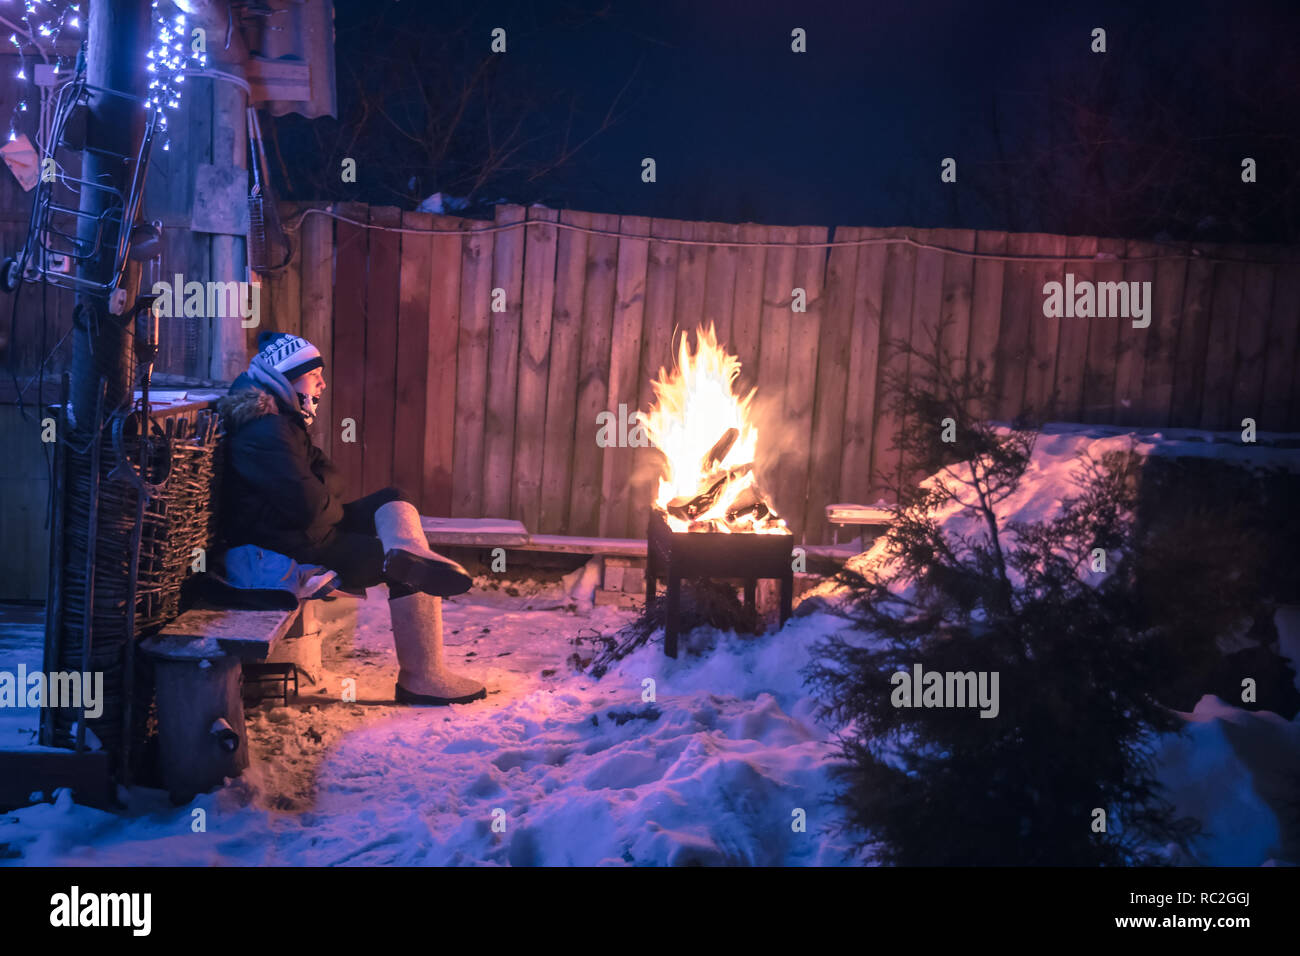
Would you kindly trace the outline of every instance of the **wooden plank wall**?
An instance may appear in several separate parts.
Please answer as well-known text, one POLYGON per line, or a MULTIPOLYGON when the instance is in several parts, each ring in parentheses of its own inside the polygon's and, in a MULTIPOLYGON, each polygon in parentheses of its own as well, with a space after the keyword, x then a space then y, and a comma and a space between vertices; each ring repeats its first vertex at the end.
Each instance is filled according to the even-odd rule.
MULTIPOLYGON (((352 495, 399 484, 431 515, 515 517, 537 532, 640 537, 659 469, 654 449, 597 444, 598 415, 648 409, 657 370, 672 364, 679 335, 710 321, 742 363, 741 388, 758 387, 762 482, 798 535, 809 542, 830 540, 823 507, 834 501, 872 502, 886 495, 885 480, 904 478, 892 442, 898 428, 885 382, 917 373, 900 343, 925 348, 940 327, 957 369, 985 370, 999 391, 998 415, 1008 420, 1030 408, 1041 418, 1157 427, 1236 428, 1250 416, 1262 431, 1300 431, 1300 273, 1296 248, 1199 246, 1051 235, 899 228, 733 225, 501 206, 493 223, 343 203, 304 217, 294 230, 295 256, 290 268, 264 281, 262 328, 302 333, 323 349, 328 386, 313 437, 338 465, 352 495), (1152 326, 1135 330, 1127 319, 1051 319, 1042 315, 1044 282, 1063 281, 1069 271, 1079 280, 1153 282, 1152 326), (1086 261, 1007 261, 1008 255, 1085 257, 1086 261), (795 289, 804 289, 806 312, 791 310, 795 289)), ((160 371, 202 372, 209 330, 180 320, 165 327, 160 371)), ((20 302, 17 365, 30 376, 40 352, 39 311, 20 302)), ((206 239, 173 227, 166 240, 172 261, 201 262, 206 239)), ((26 223, 0 221, 0 238, 13 245, 26 223)), ((44 331, 47 337, 66 331, 70 301, 44 331)), ((291 206, 281 216, 294 224, 308 207, 291 206)))
POLYGON ((919 373, 902 344, 928 350, 939 335, 957 370, 984 370, 997 390, 997 415, 1129 425, 1235 428, 1252 416, 1262 431, 1300 430, 1300 272, 1277 261, 1298 259, 1295 249, 1173 245, 1111 239, 937 229, 732 225, 501 206, 493 223, 342 205, 338 213, 368 226, 401 225, 402 234, 309 215, 294 269, 268 282, 272 314, 281 327, 308 334, 332 361, 320 440, 357 494, 394 482, 410 491, 428 514, 515 517, 537 532, 639 537, 659 469, 654 449, 597 444, 598 415, 648 409, 658 368, 672 364, 680 334, 710 321, 743 365, 741 387, 757 386, 763 482, 798 536, 809 542, 830 540, 823 507, 834 501, 871 502, 888 495, 887 480, 907 480, 892 444, 898 427, 885 384, 919 373), (1138 330, 1126 319, 1047 318, 1042 314, 1044 282, 1063 281, 1068 271, 1079 281, 1152 281, 1152 325, 1138 330), (344 417, 356 421, 356 442, 342 441, 344 417), (1016 256, 1085 257, 1085 261, 1003 259, 1016 256), (807 311, 791 310, 795 289, 804 289, 807 311), (1252 260, 1243 264, 1212 261, 1219 256, 1252 260))

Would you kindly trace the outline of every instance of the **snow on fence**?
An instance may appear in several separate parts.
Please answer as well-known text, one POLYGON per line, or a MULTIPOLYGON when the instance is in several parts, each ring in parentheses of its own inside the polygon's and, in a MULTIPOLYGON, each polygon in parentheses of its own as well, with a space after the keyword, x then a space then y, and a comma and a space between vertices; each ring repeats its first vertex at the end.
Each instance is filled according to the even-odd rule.
MULTIPOLYGON (((937 320, 951 323, 947 341, 957 356, 992 369, 1006 419, 1029 405, 1060 421, 1225 429, 1253 417, 1261 431, 1300 430, 1300 273, 1292 247, 1216 246, 941 229, 732 225, 499 205, 494 223, 352 204, 302 217, 292 266, 264 287, 263 313, 271 326, 302 334, 321 346, 329 364, 319 440, 358 492, 396 482, 420 496, 424 513, 520 519, 531 532, 640 537, 657 465, 651 448, 598 446, 598 413, 649 407, 653 373, 671 360, 672 333, 710 320, 745 365, 742 381, 758 386, 770 435, 767 480, 779 511, 806 542, 830 540, 823 507, 831 502, 876 500, 880 474, 898 469, 880 386, 884 369, 906 370, 907 357, 888 348, 893 339, 921 346, 937 320), (1076 282, 1151 282, 1151 325, 1139 329, 1127 318, 1047 318, 1042 287, 1069 272, 1076 282), (791 310, 795 288, 806 290, 807 312, 791 310), (345 417, 356 422, 356 442, 341 440, 345 417), (493 289, 504 289, 504 311, 492 311, 493 289)), ((282 217, 293 225, 308 206, 289 206, 282 217)))

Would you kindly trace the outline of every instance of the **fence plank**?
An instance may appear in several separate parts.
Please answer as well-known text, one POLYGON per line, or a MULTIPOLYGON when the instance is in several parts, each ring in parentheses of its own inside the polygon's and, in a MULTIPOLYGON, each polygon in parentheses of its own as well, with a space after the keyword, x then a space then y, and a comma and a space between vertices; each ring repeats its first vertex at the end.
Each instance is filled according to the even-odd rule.
MULTIPOLYGON (((1263 392, 1259 420, 1260 430, 1271 431, 1294 430, 1300 417, 1300 408, 1290 405, 1290 395, 1300 407, 1300 280, 1300 269, 1293 263, 1274 265, 1275 285, 1267 342, 1263 392)), ((1283 260, 1295 257, 1295 250, 1284 247, 1273 247, 1274 258, 1283 260)))
MULTIPOLYGON (((1220 262, 1215 265, 1214 289, 1211 308, 1208 346, 1205 358, 1205 374, 1200 428, 1221 429, 1229 427, 1232 410, 1232 386, 1236 354, 1236 345, 1245 279, 1246 266, 1239 262, 1220 262)), ((1219 251, 1224 257, 1235 258, 1241 255, 1242 247, 1235 245, 1225 245, 1219 251)))
MULTIPOLYGON (((787 521, 797 540, 808 542, 806 519, 810 486, 808 471, 816 394, 819 349, 824 319, 827 251, 825 247, 798 248, 796 255, 794 284, 806 292, 806 313, 791 313, 787 371, 784 386, 784 406, 782 426, 791 439, 782 443, 780 480, 787 500, 787 521)), ((799 243, 822 243, 827 242, 828 228, 817 226, 800 226, 797 233, 799 243)))
MULTIPOLYGON (((1146 350, 1152 327, 1134 328, 1135 317, 1122 317, 1116 321, 1117 347, 1116 388, 1114 399, 1114 420, 1117 424, 1132 425, 1142 421, 1141 406, 1146 350)), ((1128 286, 1130 316, 1134 314, 1133 290, 1144 297, 1145 309, 1153 309, 1155 262, 1126 261, 1123 277, 1128 286)), ((1158 254, 1160 248, 1154 243, 1128 239, 1125 251, 1126 259, 1131 260, 1158 254)), ((1148 310, 1148 317, 1153 325, 1155 318, 1148 310)))
MULTIPOLYGON (((1082 420, 1083 413, 1089 330, 1092 319, 1075 316, 1062 319, 1057 344, 1057 363, 1054 388, 1057 398, 1052 415, 1060 420, 1077 422, 1082 420)), ((1094 257, 1097 250, 1096 237, 1077 236, 1067 238, 1065 255, 1094 257)), ((1092 261, 1066 262, 1060 282, 1066 274, 1073 275, 1075 284, 1092 281, 1095 267, 1092 261)))
MULTIPOLYGON (((814 392, 809 454, 804 480, 807 487, 807 497, 802 525, 808 542, 824 542, 830 539, 830 530, 825 518, 825 505, 840 502, 841 460, 844 453, 843 439, 853 323, 854 296, 857 277, 859 246, 837 245, 831 247, 827 263, 816 370, 808 382, 814 392)), ((837 227, 830 236, 835 243, 849 242, 859 237, 862 230, 852 227, 837 227)))
MULTIPOLYGON (((575 419, 588 242, 590 236, 578 230, 558 230, 557 259, 548 380, 539 530, 544 533, 565 533, 569 527, 569 501, 575 433, 575 419)), ((560 213, 560 222, 589 227, 593 214, 565 210, 560 213)))
POLYGON ((453 463, 452 515, 458 517, 483 517, 484 449, 485 409, 488 375, 494 235, 479 228, 465 237, 462 248, 460 306, 461 322, 457 342, 456 432, 453 463))
MULTIPOLYGON (((942 315, 944 253, 933 248, 917 249, 913 246, 916 258, 913 284, 911 329, 907 339, 911 350, 905 358, 908 382, 923 381, 930 376, 929 362, 934 354, 942 315)), ((943 245, 947 238, 942 230, 909 230, 908 234, 916 241, 928 246, 943 245)), ((920 468, 904 473, 900 459, 900 480, 914 485, 926 476, 920 468)), ((926 422, 906 420, 897 423, 902 429, 921 428, 941 428, 940 421, 926 422)))
MULTIPOLYGON (((769 250, 761 246, 742 246, 738 254, 735 299, 733 305, 730 351, 738 357, 741 364, 741 376, 736 386, 746 392, 759 382, 760 333, 763 307, 763 291, 769 250)), ((766 241, 767 232, 764 226, 746 223, 739 226, 739 242, 758 243, 766 241)))
MULTIPOLYGON (((628 416, 635 414, 640 383, 642 330, 645 305, 649 242, 644 239, 622 238, 618 243, 616 287, 609 358, 607 410, 615 414, 615 438, 632 429, 627 423, 628 416)), ((597 530, 601 537, 639 536, 640 529, 631 530, 630 524, 648 503, 631 497, 631 485, 636 447, 615 443, 602 448, 601 508, 597 530)), ((624 237, 650 235, 651 220, 647 217, 623 216, 618 228, 624 237)))
MULTIPOLYGON (((363 441, 366 427, 364 415, 366 364, 365 339, 367 282, 368 230, 363 226, 339 220, 336 226, 336 252, 334 330, 334 425, 339 431, 333 440, 334 460, 349 497, 362 495, 363 441), (351 441, 343 440, 344 422, 352 422, 351 441)), ((356 221, 365 221, 368 215, 367 207, 356 203, 340 203, 337 208, 340 215, 356 221)))
MULTIPOLYGON (((888 245, 882 301, 880 343, 872 442, 872 469, 873 493, 893 498, 896 492, 894 486, 901 481, 901 456, 894 443, 902 424, 893 405, 898 386, 905 382, 908 368, 907 354, 900 347, 911 342, 912 304, 915 282, 916 248, 903 242, 888 245)), ((889 237, 906 237, 912 230, 892 228, 883 231, 889 237)))
MULTIPOLYGON (((521 329, 511 512, 530 529, 537 529, 541 510, 541 486, 544 464, 543 452, 557 257, 557 228, 548 226, 527 226, 524 263, 523 309, 521 329)), ((532 205, 527 211, 529 221, 552 223, 558 220, 558 211, 532 205)))
MULTIPOLYGON (((1119 322, 1128 320, 1110 316, 1097 315, 1087 320, 1089 325, 1088 361, 1085 372, 1084 422, 1109 423, 1114 420, 1119 322)), ((1093 273, 1100 292, 1101 283, 1122 281, 1124 265, 1120 260, 1125 252, 1125 240, 1107 239, 1098 240, 1098 260, 1093 273)), ((1096 305, 1098 314, 1102 307, 1100 293, 1096 305)))
MULTIPOLYGON (((1232 401, 1231 413, 1226 427, 1238 429, 1243 418, 1250 417, 1259 425, 1266 368, 1266 348, 1274 289, 1275 266, 1253 263, 1245 266, 1243 295, 1237 327, 1235 372, 1231 395, 1232 401)), ((1248 255, 1268 254, 1268 250, 1250 246, 1248 255)))
POLYGON ((447 516, 453 514, 454 466, 457 426, 456 409, 458 376, 459 337, 462 324, 461 299, 465 238, 462 234, 471 224, 453 217, 434 216, 432 224, 435 234, 430 240, 430 275, 426 368, 425 425, 421 495, 425 514, 447 516))
MULTIPOLYGON (((1043 290, 1046 284, 1053 281, 1064 284, 1067 267, 1061 260, 1041 262, 1031 269, 1031 286, 1027 309, 1029 321, 1029 361, 1026 372, 1024 405, 1039 422, 1059 415, 1059 404, 1056 386, 1056 369, 1063 323, 1072 319, 1044 316, 1045 296, 1043 290)), ((1049 256, 1065 255, 1067 246, 1066 237, 1041 235, 1034 244, 1034 254, 1049 256)))
POLYGON ((336 348, 333 333, 334 269, 334 220, 325 213, 307 215, 302 221, 299 233, 299 252, 296 265, 301 275, 302 330, 304 337, 321 350, 327 387, 322 397, 318 416, 311 429, 313 440, 327 456, 334 456, 333 441, 338 431, 338 416, 334 413, 338 404, 335 391, 338 381, 334 373, 336 348))
MULTIPOLYGON (((1155 263, 1151 326, 1146 330, 1147 336, 1139 420, 1145 424, 1165 426, 1170 423, 1171 406, 1178 337, 1182 328, 1183 289, 1187 273, 1188 260, 1181 255, 1176 258, 1163 258, 1155 263)), ((1162 256, 1187 252, 1189 247, 1187 243, 1167 244, 1154 245, 1162 256)))
MULTIPOLYGON (((570 492, 569 534, 594 535, 598 533, 600 512, 603 506, 601 499, 603 450, 596 445, 597 415, 608 408, 608 377, 619 240, 615 237, 592 235, 589 239, 587 253, 587 279, 583 302, 582 323, 573 460, 573 477, 570 492)), ((612 215, 595 215, 591 224, 596 229, 617 231, 619 217, 612 215)))
POLYGON ((362 494, 391 485, 393 469, 397 367, 398 301, 401 259, 401 234, 389 230, 401 226, 401 210, 393 207, 370 207, 371 228, 369 239, 369 262, 366 276, 367 296, 365 331, 364 427, 360 435, 363 447, 362 494))
MULTIPOLYGON (((972 310, 975 260, 971 257, 954 253, 944 256, 943 291, 940 319, 943 327, 941 344, 952 360, 951 373, 959 377, 965 373, 968 353, 972 310)), ((975 230, 940 230, 939 235, 945 245, 957 250, 974 251, 976 236, 975 230)))
MULTIPOLYGON (((843 451, 840 466, 840 501, 855 503, 874 503, 872 492, 875 484, 873 454, 876 425, 880 351, 883 325, 882 318, 884 284, 890 246, 883 243, 865 243, 858 246, 856 275, 854 283, 848 378, 845 394, 845 416, 842 434, 843 451)), ((856 239, 882 238, 887 230, 860 228, 856 239)))
MULTIPOLYGON (((423 496, 423 479, 426 457, 424 444, 428 431, 426 426, 429 364, 430 301, 432 258, 432 237, 407 231, 400 235, 401 251, 397 332, 395 416, 392 481, 415 498, 422 513, 432 513, 423 496)), ((400 222, 403 229, 433 232, 433 215, 424 213, 403 211, 400 222)))
POLYGON ((1195 255, 1188 262, 1181 309, 1182 319, 1177 343, 1171 409, 1170 424, 1179 427, 1196 427, 1200 425, 1202 407, 1206 357, 1208 349, 1211 311, 1215 285, 1215 264, 1195 255))
MULTIPOLYGON (((694 331, 705 322, 705 302, 707 287, 708 247, 692 243, 678 246, 676 291, 674 308, 675 326, 683 331, 694 331)), ((707 223, 679 222, 677 227, 680 238, 691 240, 705 239, 707 223)))
MULTIPOLYGON (((497 231, 492 262, 492 288, 505 291, 505 311, 490 311, 490 332, 484 449, 483 514, 493 517, 519 517, 510 512, 515 438, 516 393, 518 385, 519 350, 523 297, 523 269, 526 226, 497 231)), ((496 226, 524 222, 526 214, 525 208, 517 205, 498 205, 495 209, 496 226)))
MULTIPOLYGON (((735 245, 711 245, 707 252, 707 282, 704 303, 703 322, 713 322, 720 342, 729 343, 732 336, 732 316, 739 251, 735 245)), ((724 242, 739 241, 739 225, 707 223, 705 237, 724 242)))
MULTIPOLYGON (((662 368, 672 370, 675 359, 673 328, 675 310, 678 257, 683 247, 673 243, 651 241, 648 246, 646 273, 646 298, 642 321, 640 371, 638 386, 638 409, 648 411, 655 401, 651 384, 662 368)), ((640 448, 635 451, 633 458, 634 467, 630 492, 629 527, 639 536, 644 533, 643 523, 648 516, 646 511, 656 494, 663 461, 661 454, 654 448, 640 448)), ((664 238, 679 237, 680 225, 677 220, 651 219, 650 235, 664 238)))
MULTIPOLYGON (((797 511, 802 515, 802 501, 796 503, 792 496, 793 489, 786 487, 783 460, 787 457, 785 447, 789 438, 784 421, 784 393, 788 368, 792 294, 795 283, 796 250, 790 245, 768 247, 764 277, 757 383, 758 390, 751 408, 761 436, 768 436, 758 444, 755 467, 759 479, 775 506, 777 513, 788 520, 797 511)), ((799 235, 798 227, 768 227, 766 239, 771 242, 794 243, 799 235)))
MULTIPOLYGON (((997 414, 1000 419, 1012 420, 1024 411, 1025 384, 1029 360, 1031 312, 1038 297, 1034 295, 1035 266, 1027 261, 1008 261, 1006 265, 996 359, 997 414)), ((1041 234, 1009 234, 1006 252, 1010 255, 1022 256, 1034 253, 1041 234)), ((1037 311, 1041 317, 1041 306, 1037 311)))
MULTIPOLYGON (((974 376, 986 380, 991 388, 995 382, 995 362, 1001 317, 1001 305, 1005 280, 1005 262, 998 259, 977 259, 975 263, 968 362, 968 367, 974 376)), ((979 232, 976 237, 977 252, 993 255, 1001 255, 1007 251, 1007 234, 1003 232, 979 232)), ((996 402, 991 400, 987 408, 971 408, 972 414, 995 414, 996 402)))

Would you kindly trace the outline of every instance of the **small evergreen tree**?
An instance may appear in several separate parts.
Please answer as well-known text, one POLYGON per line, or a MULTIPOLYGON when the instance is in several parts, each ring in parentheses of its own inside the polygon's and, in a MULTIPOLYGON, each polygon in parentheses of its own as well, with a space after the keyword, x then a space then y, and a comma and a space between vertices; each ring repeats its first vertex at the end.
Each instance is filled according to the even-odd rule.
POLYGON ((884 862, 908 865, 1127 865, 1157 862, 1170 844, 1185 848, 1195 825, 1175 818, 1151 772, 1154 735, 1181 727, 1178 717, 1155 701, 1157 633, 1144 626, 1135 593, 1131 514, 1136 492, 1136 458, 1128 453, 1080 462, 1078 493, 1050 519, 1026 525, 1006 521, 998 512, 1029 468, 1035 433, 1026 427, 996 427, 980 414, 989 406, 989 386, 980 374, 959 373, 938 342, 929 357, 909 348, 912 376, 886 382, 902 427, 895 441, 907 473, 935 475, 925 486, 896 482, 895 520, 878 555, 841 573, 849 594, 848 612, 866 636, 842 635, 822 641, 807 672, 811 683, 823 696, 823 716, 840 726, 839 803, 859 847, 884 862), (920 665, 923 673, 998 673, 997 715, 983 719, 977 707, 901 706, 896 675, 920 665), (1098 548, 1104 554, 1105 572, 1093 572, 1098 548))

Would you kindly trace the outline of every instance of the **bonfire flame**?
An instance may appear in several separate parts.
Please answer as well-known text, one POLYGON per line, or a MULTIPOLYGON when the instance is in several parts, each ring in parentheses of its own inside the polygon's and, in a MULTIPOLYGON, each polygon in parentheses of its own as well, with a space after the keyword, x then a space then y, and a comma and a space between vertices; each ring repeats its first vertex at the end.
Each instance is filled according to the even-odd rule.
POLYGON ((681 336, 676 367, 671 373, 662 367, 652 385, 657 401, 649 414, 637 413, 651 442, 664 454, 665 464, 654 503, 673 531, 789 533, 784 521, 778 517, 758 486, 753 466, 759 433, 748 418, 755 388, 742 397, 732 389, 742 367, 738 359, 719 346, 712 323, 696 332, 696 350, 690 350, 687 335, 681 336))

